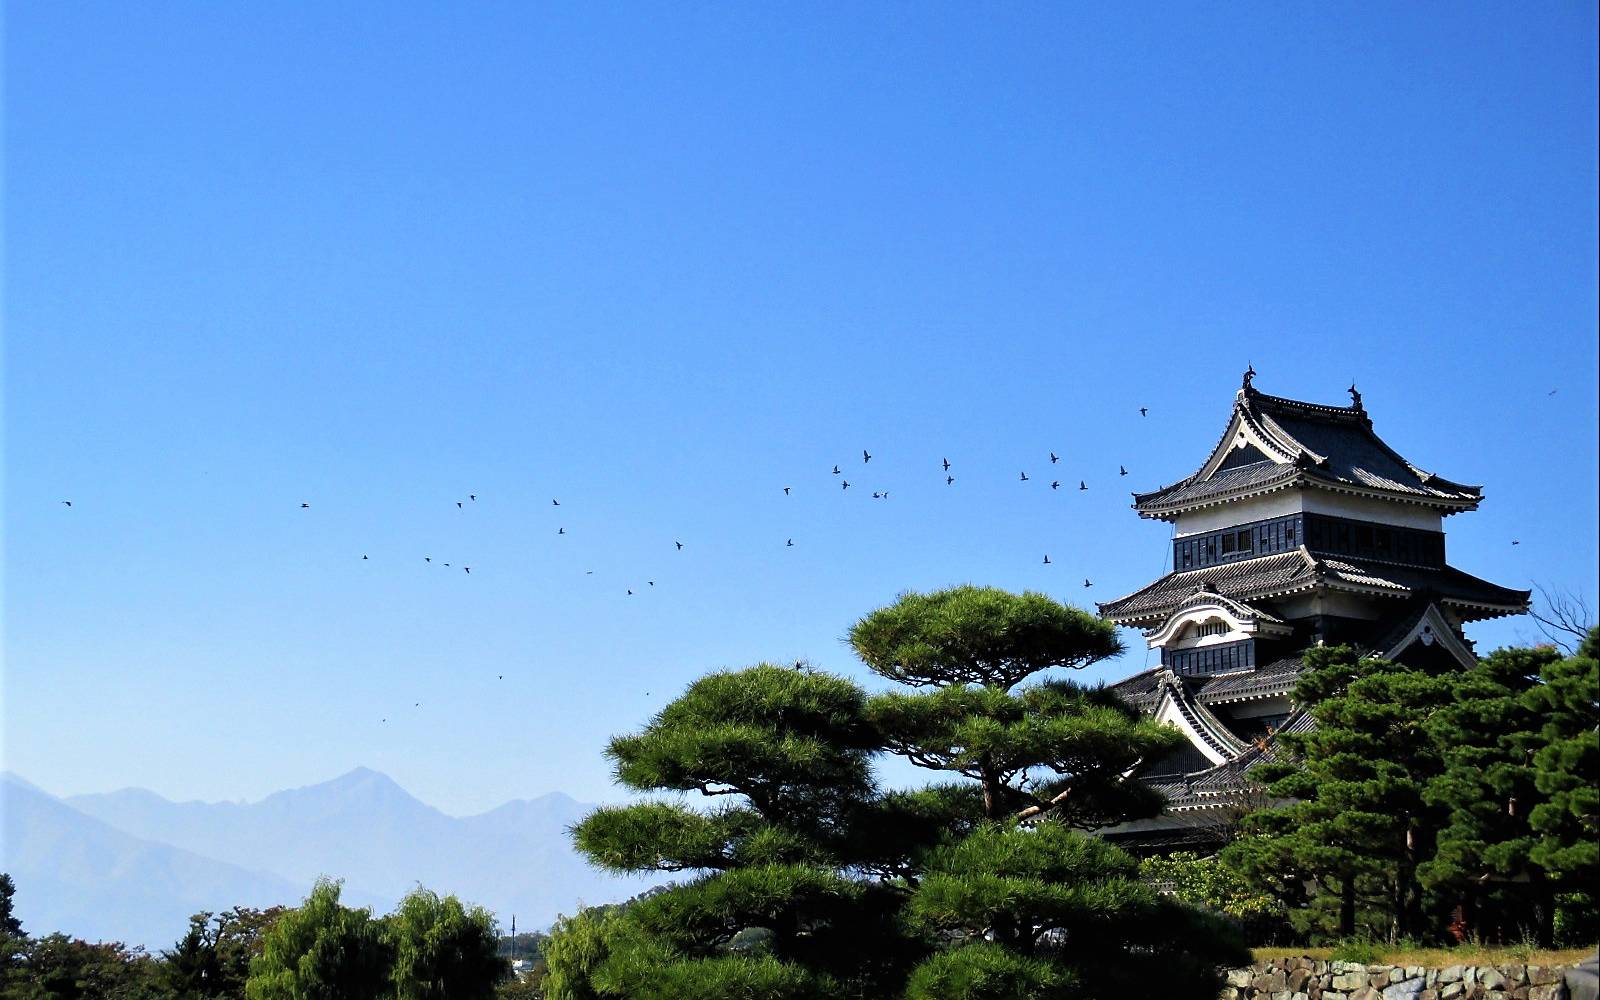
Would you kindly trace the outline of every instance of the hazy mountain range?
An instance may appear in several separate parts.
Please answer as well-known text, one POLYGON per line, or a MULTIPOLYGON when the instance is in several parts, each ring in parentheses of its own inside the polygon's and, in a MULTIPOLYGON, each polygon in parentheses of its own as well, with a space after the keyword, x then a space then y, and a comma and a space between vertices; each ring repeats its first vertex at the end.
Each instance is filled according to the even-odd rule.
POLYGON ((144 789, 57 798, 8 773, 0 785, 4 819, 0 866, 17 881, 16 912, 30 932, 62 931, 91 940, 116 939, 157 949, 171 946, 194 911, 297 903, 320 874, 343 879, 346 901, 385 912, 416 883, 492 909, 506 926, 515 913, 519 930, 540 928, 579 904, 621 900, 653 883, 595 872, 572 848, 566 829, 593 808, 559 793, 510 802, 480 815, 454 818, 424 804, 382 773, 360 768, 325 783, 274 793, 255 803, 172 802, 144 789))

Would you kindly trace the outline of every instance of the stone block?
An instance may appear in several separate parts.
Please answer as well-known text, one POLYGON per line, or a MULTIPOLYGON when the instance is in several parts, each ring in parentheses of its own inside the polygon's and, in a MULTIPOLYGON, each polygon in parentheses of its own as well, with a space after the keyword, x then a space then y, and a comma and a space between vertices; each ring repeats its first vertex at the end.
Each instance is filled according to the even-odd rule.
POLYGON ((1249 985, 1256 991, 1269 994, 1287 989, 1286 975, 1281 971, 1272 971, 1256 975, 1249 985))
POLYGON ((1459 982, 1463 979, 1464 969, 1462 965, 1453 965, 1440 970, 1437 975, 1436 982, 1443 983, 1450 983, 1459 982))
POLYGON ((1492 967, 1483 967, 1478 970, 1478 982, 1489 992, 1503 991, 1508 984, 1508 980, 1499 969, 1492 967))
POLYGON ((1363 968, 1361 971, 1341 971, 1334 976, 1331 985, 1335 990, 1346 991, 1360 989, 1368 985, 1368 977, 1363 968))
POLYGON ((1381 995, 1385 1000, 1414 1000, 1421 992, 1424 986, 1420 977, 1415 979, 1404 980, 1390 984, 1382 990, 1381 995))
POLYGON ((1251 969, 1233 969, 1227 971, 1225 977, 1226 985, 1237 989, 1249 988, 1253 977, 1251 969))
POLYGON ((1466 988, 1465 984, 1459 980, 1442 985, 1444 986, 1439 990, 1439 1000, 1456 1000, 1466 995, 1466 988))

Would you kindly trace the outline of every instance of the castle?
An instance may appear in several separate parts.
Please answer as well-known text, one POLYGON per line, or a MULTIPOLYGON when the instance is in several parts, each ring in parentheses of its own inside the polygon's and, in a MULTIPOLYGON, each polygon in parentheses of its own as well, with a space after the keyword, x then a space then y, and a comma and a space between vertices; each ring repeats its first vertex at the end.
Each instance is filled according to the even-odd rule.
POLYGON ((1169 800, 1164 815, 1102 831, 1134 851, 1212 848, 1240 814, 1259 804, 1244 771, 1272 752, 1278 733, 1304 730, 1312 720, 1291 698, 1306 647, 1348 643, 1382 657, 1424 668, 1476 662, 1462 629, 1465 623, 1526 612, 1530 592, 1499 587, 1447 564, 1443 518, 1479 506, 1482 490, 1421 470, 1379 439, 1354 385, 1349 406, 1330 406, 1265 395, 1253 386, 1254 368, 1246 372, 1225 431, 1197 473, 1133 500, 1139 516, 1173 523, 1171 572, 1129 595, 1098 605, 1103 616, 1120 625, 1140 628, 1161 664, 1113 686, 1127 702, 1183 731, 1190 744, 1177 754, 1141 767, 1140 776, 1169 800))

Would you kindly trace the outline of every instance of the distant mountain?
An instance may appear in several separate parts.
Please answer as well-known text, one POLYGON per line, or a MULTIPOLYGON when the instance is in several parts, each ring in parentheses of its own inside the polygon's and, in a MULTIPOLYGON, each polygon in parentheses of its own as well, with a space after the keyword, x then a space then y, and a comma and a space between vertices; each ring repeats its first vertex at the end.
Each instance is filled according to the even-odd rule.
POLYGON ((169 947, 185 931, 189 915, 202 910, 218 911, 237 905, 266 906, 299 902, 307 887, 269 874, 213 860, 185 850, 130 835, 78 811, 10 773, 0 775, 0 811, 3 815, 3 835, 0 839, 0 869, 11 873, 17 886, 16 913, 30 933, 61 931, 90 940, 118 940, 155 949, 169 947))
POLYGON ((661 880, 621 879, 595 871, 573 850, 567 829, 594 808, 557 793, 508 803, 478 816, 453 818, 417 800, 387 776, 364 767, 327 782, 280 792, 253 803, 174 803, 143 789, 68 797, 67 804, 125 832, 291 880, 304 892, 319 874, 347 879, 349 886, 378 897, 384 910, 417 884, 491 908, 507 925, 515 913, 519 927, 539 927, 580 905, 624 899, 661 880))

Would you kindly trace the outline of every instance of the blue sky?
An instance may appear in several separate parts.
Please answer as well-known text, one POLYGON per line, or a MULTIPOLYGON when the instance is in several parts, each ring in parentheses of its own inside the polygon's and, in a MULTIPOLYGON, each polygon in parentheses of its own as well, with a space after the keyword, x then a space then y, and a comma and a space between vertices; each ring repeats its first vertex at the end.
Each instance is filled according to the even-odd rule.
MULTIPOLYGON (((966 581, 1042 590, 1082 605, 1130 591, 1162 572, 1168 527, 1136 518, 1127 495, 1189 475, 1214 443, 1247 362, 1265 392, 1338 403, 1354 379, 1385 438, 1425 469, 1486 487, 1482 511, 1448 519, 1452 563, 1508 587, 1543 583, 1596 596, 1596 12, 1593 4, 1146 5, 1107 11, 1061 5, 168 5, 9 5, 5 12, 5 764, 56 793, 141 785, 175 798, 249 798, 368 764, 452 813, 557 789, 591 800, 614 794, 599 749, 710 668, 798 658, 867 678, 840 639, 852 620, 903 591, 966 581)), ((1533 637, 1526 621, 1473 628, 1487 647, 1533 637)), ((1084 674, 1114 680, 1145 663, 1131 632, 1130 655, 1084 674)))

